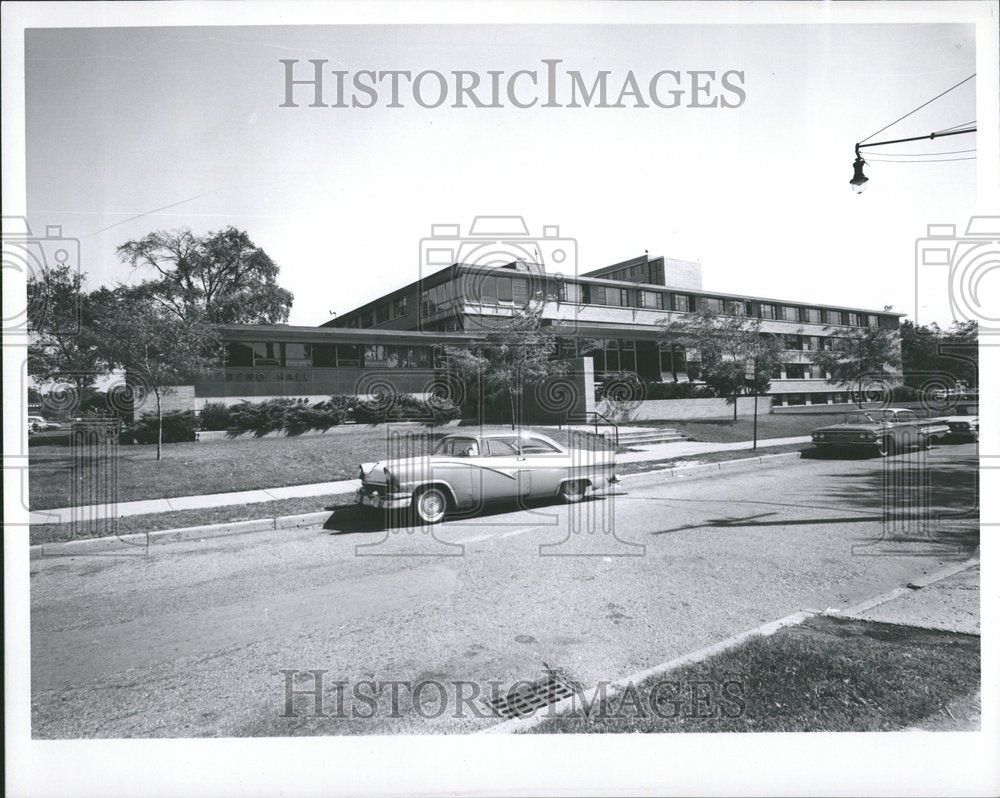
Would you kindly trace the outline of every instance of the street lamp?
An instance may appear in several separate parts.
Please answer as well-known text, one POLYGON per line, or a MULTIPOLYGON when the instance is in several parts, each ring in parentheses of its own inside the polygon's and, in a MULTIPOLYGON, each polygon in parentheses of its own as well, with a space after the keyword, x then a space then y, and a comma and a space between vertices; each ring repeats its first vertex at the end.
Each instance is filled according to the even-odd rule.
POLYGON ((976 133, 977 129, 975 126, 957 130, 932 133, 928 135, 868 143, 867 144, 857 143, 855 147, 856 157, 854 163, 854 174, 850 182, 853 191, 858 194, 862 193, 869 179, 863 174, 863 168, 866 163, 860 153, 861 145, 867 148, 872 147, 896 144, 921 140, 931 140, 948 136, 976 133))
POLYGON ((856 145, 856 158, 854 162, 854 174, 850 182, 852 189, 855 193, 860 194, 864 191, 868 179, 863 172, 863 168, 866 163, 860 154, 859 149, 860 145, 856 145))

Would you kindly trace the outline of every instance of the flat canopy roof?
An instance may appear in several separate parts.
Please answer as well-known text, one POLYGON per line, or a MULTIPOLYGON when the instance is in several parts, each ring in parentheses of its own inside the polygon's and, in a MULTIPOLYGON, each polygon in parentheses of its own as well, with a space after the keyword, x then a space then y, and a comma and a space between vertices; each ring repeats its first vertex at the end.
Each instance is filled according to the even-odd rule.
POLYGON ((264 336, 273 337, 277 335, 287 341, 346 343, 367 343, 381 340, 430 345, 438 343, 445 344, 463 343, 471 338, 482 337, 481 332, 436 332, 428 331, 366 328, 362 329, 300 326, 277 324, 271 325, 227 324, 215 326, 224 340, 231 341, 258 341, 264 336))

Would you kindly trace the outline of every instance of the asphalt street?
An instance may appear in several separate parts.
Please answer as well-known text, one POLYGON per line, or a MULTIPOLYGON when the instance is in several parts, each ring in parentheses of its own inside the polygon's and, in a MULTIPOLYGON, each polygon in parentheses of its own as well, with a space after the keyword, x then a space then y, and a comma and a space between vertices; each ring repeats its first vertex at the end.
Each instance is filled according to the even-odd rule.
POLYGON ((630 476, 613 492, 575 506, 500 507, 477 517, 452 519, 434 528, 385 528, 378 517, 353 509, 338 511, 324 527, 278 531, 155 546, 150 555, 135 551, 33 560, 31 567, 32 734, 41 738, 465 732, 495 724, 481 699, 553 668, 584 686, 624 676, 798 610, 847 606, 973 553, 978 543, 978 454, 974 443, 880 459, 822 458, 680 480, 653 474, 630 476), (324 696, 324 717, 315 717, 317 685, 324 696))

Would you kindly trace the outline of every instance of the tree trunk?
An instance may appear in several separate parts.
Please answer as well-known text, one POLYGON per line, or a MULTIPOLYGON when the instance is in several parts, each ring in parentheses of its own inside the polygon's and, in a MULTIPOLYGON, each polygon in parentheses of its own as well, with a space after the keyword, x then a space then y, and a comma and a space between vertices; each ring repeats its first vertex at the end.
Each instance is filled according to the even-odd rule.
POLYGON ((161 401, 159 392, 156 392, 158 425, 157 448, 156 458, 159 462, 162 456, 162 412, 161 401))
POLYGON ((737 411, 738 391, 738 387, 734 387, 733 400, 733 422, 735 423, 737 420, 737 411))

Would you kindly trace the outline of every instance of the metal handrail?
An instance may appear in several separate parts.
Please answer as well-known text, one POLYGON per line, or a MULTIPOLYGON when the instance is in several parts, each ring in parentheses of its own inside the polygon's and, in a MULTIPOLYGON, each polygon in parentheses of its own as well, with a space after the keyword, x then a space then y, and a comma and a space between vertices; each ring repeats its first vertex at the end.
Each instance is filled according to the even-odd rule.
MULTIPOLYGON (((619 444, 619 425, 611 419, 599 411, 581 411, 572 415, 593 416, 594 434, 599 437, 598 427, 600 423, 598 419, 603 420, 605 424, 613 428, 614 432, 614 441, 616 449, 619 444)), ((567 424, 573 422, 571 418, 567 417, 567 424)), ((586 423, 590 423, 588 420, 586 423)))

